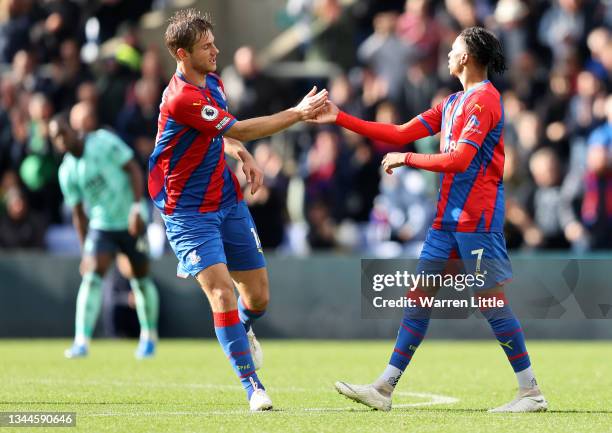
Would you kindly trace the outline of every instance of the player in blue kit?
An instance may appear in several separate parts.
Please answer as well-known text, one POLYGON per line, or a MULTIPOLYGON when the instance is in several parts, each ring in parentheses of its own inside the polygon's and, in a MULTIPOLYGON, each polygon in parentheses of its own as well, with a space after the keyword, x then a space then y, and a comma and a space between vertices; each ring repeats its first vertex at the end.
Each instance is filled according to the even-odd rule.
POLYGON ((312 89, 297 106, 273 115, 239 121, 229 114, 222 81, 215 73, 217 53, 212 24, 208 16, 191 9, 179 11, 171 18, 165 34, 166 46, 177 62, 177 70, 163 94, 155 147, 149 161, 148 191, 164 220, 168 239, 179 261, 178 275, 195 277, 208 298, 213 314, 216 335, 246 392, 251 411, 272 409, 272 403, 256 372, 262 361, 261 347, 255 338, 252 327, 253 322, 264 314, 269 300, 269 286, 265 260, 254 222, 244 201, 238 181, 226 163, 225 154, 241 162, 253 194, 262 183, 262 172, 257 166, 252 156, 239 141, 248 141, 274 134, 300 121, 313 118, 327 101, 327 91, 312 89), (234 284, 240 295, 236 300, 234 284))
MULTIPOLYGON (((402 145, 441 132, 440 154, 388 153, 383 160, 383 167, 390 175, 396 167, 408 166, 440 173, 440 186, 436 216, 426 238, 417 267, 417 273, 442 274, 450 258, 460 259, 467 273, 486 275, 484 284, 477 293, 486 307, 480 310, 490 324, 516 375, 519 388, 518 396, 509 403, 490 411, 497 412, 533 412, 547 410, 547 404, 537 384, 530 362, 521 325, 505 300, 503 285, 512 275, 503 232, 504 210, 503 178, 504 158, 503 130, 504 118, 501 96, 487 78, 487 69, 500 73, 505 70, 505 63, 500 43, 493 34, 480 27, 464 29, 456 39, 448 56, 450 73, 461 81, 464 90, 451 95, 439 104, 401 126, 362 121, 340 111, 330 101, 314 122, 319 123, 335 123, 372 139, 402 145), (488 307, 487 299, 503 300, 502 306, 488 307)), ((335 386, 340 393, 356 401, 380 410, 391 410, 391 394, 425 335, 432 310, 416 302, 417 307, 405 309, 389 364, 378 380, 368 385, 353 385, 338 381, 335 386)), ((438 289, 421 287, 410 294, 413 299, 434 297, 438 289)))

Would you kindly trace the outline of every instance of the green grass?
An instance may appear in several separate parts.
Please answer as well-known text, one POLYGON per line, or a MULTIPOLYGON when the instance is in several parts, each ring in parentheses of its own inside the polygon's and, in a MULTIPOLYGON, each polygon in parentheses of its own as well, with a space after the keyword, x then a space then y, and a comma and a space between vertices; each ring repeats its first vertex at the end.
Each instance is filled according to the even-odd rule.
POLYGON ((0 411, 77 411, 77 428, 0 429, 0 431, 105 432, 335 432, 534 432, 612 432, 612 342, 530 342, 529 348, 536 373, 550 405, 550 412, 540 414, 488 414, 485 409, 508 402, 516 391, 514 377, 499 347, 491 341, 475 342, 425 341, 397 388, 394 405, 404 405, 388 413, 371 411, 339 396, 332 388, 333 381, 365 382, 374 379, 385 366, 393 342, 351 341, 263 341, 267 363, 259 374, 275 403, 275 411, 250 415, 244 394, 216 341, 162 341, 156 359, 141 362, 133 359, 134 341, 94 341, 89 359, 64 360, 62 354, 68 340, 0 340, 0 411), (454 403, 430 405, 432 398, 417 393, 433 394, 459 399, 454 403), (422 406, 405 406, 418 403, 422 406))

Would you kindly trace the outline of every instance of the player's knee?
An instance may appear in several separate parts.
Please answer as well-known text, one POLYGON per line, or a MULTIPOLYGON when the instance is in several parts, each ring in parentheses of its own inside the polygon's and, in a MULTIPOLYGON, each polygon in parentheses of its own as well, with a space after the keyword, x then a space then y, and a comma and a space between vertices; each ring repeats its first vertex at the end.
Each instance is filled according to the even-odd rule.
POLYGON ((234 292, 232 287, 221 284, 212 287, 204 291, 206 292, 213 311, 226 311, 230 309, 236 302, 234 292))
POLYGON ((261 311, 266 310, 269 302, 269 291, 267 290, 263 290, 255 296, 253 296, 248 299, 246 307, 251 310, 261 311))

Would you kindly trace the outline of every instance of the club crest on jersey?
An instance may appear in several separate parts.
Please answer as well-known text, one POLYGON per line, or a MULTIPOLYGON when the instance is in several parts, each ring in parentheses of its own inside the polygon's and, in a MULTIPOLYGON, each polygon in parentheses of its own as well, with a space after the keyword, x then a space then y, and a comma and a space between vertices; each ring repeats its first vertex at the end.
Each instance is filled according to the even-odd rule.
POLYGON ((201 114, 202 118, 208 121, 212 121, 216 119, 218 117, 219 113, 218 109, 210 105, 206 105, 202 107, 201 114))

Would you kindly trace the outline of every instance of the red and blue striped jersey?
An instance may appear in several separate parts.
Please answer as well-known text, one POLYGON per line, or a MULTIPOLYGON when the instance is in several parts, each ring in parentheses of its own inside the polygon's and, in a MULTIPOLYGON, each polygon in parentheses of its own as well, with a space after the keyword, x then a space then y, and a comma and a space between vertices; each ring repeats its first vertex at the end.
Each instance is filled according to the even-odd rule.
POLYGON ((504 122, 503 106, 500 94, 489 81, 485 80, 466 92, 459 92, 449 96, 439 104, 418 116, 432 135, 441 131, 440 152, 448 153, 456 148, 458 143, 465 142, 475 147, 478 151, 466 171, 459 173, 441 173, 437 209, 432 227, 439 230, 463 232, 502 232, 504 220, 504 195, 503 180, 504 158, 503 128, 504 122))
POLYGON ((207 74, 204 88, 187 82, 178 70, 163 93, 158 122, 158 131, 154 150, 149 159, 148 189, 153 202, 160 211, 167 215, 182 213, 211 212, 234 204, 242 200, 242 193, 237 179, 226 163, 224 150, 223 133, 235 123, 236 119, 229 113, 222 82, 216 74, 207 74))

